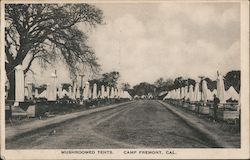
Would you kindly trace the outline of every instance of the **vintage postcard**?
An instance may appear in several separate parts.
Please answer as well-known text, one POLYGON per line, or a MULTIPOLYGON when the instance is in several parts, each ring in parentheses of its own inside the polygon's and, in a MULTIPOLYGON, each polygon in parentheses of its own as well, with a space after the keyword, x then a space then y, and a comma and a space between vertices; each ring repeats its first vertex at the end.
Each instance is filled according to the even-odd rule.
POLYGON ((216 0, 173 1, 161 0, 157 1, 149 0, 86 0, 63 0, 47 1, 1 0, 1 7, 1 116, 1 158, 6 160, 51 159, 246 159, 250 158, 249 141, 249 2, 245 0, 222 1, 216 0))

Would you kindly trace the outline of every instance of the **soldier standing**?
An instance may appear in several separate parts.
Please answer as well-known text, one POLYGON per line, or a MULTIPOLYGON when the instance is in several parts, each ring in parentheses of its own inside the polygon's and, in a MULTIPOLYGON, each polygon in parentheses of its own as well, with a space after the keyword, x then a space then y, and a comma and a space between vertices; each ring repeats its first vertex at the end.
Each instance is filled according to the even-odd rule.
POLYGON ((217 97, 216 96, 214 93, 213 107, 214 113, 214 121, 217 121, 217 116, 218 104, 220 103, 220 99, 217 97))

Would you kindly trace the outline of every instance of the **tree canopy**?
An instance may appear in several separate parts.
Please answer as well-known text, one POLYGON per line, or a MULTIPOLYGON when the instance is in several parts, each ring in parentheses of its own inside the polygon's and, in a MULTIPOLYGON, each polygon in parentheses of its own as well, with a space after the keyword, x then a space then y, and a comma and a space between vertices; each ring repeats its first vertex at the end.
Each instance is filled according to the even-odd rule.
POLYGON ((144 95, 148 95, 150 93, 154 95, 156 90, 156 86, 152 84, 145 82, 143 82, 139 84, 134 86, 133 89, 134 91, 133 92, 129 91, 132 93, 129 93, 133 95, 132 96, 136 95, 140 96, 144 95))
POLYGON ((93 86, 94 83, 96 83, 99 90, 101 87, 101 85, 103 85, 116 88, 118 83, 118 81, 120 77, 120 73, 116 71, 112 71, 112 72, 103 73, 101 77, 97 79, 94 79, 89 81, 91 87, 92 86, 93 86))
POLYGON ((77 71, 79 71, 82 64, 90 65, 90 68, 95 69, 99 67, 93 50, 86 44, 87 36, 76 25, 80 23, 93 27, 103 22, 103 14, 101 10, 90 4, 5 4, 5 56, 6 54, 5 67, 6 73, 11 85, 10 90, 14 89, 11 78, 13 79, 13 73, 15 66, 22 64, 25 59, 28 59, 28 63, 23 65, 25 68, 24 73, 28 72, 34 60, 37 59, 42 66, 52 62, 58 58, 64 61, 68 67, 71 74, 76 75, 77 71))
POLYGON ((106 85, 107 85, 111 87, 116 87, 118 83, 117 82, 120 77, 120 73, 116 71, 111 72, 102 74, 102 80, 105 86, 106 85))
POLYGON ((224 78, 225 80, 225 88, 226 90, 229 89, 230 86, 233 86, 238 93, 240 92, 241 80, 240 78, 241 74, 240 76, 240 71, 231 71, 227 73, 224 78))
POLYGON ((163 91, 170 90, 171 88, 172 86, 173 88, 174 82, 172 79, 169 79, 171 78, 164 80, 162 77, 158 79, 154 82, 154 85, 158 88, 156 89, 157 93, 159 93, 163 91))

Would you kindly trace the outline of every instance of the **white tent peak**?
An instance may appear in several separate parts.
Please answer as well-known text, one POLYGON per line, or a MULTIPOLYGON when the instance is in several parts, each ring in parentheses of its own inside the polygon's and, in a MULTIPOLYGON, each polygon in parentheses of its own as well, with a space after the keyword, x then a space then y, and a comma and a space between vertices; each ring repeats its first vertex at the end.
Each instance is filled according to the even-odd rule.
POLYGON ((239 95, 236 90, 235 90, 233 86, 232 86, 226 91, 225 95, 225 99, 227 100, 231 98, 233 99, 231 100, 239 100, 239 95))

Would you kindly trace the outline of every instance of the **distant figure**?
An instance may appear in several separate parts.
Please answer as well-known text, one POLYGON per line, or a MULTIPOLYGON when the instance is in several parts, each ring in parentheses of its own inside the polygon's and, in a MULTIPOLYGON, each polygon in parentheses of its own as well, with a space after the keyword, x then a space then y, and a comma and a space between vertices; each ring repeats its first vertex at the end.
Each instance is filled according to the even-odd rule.
POLYGON ((217 116, 218 104, 220 103, 220 99, 217 97, 216 97, 215 93, 213 96, 214 96, 213 104, 214 116, 214 121, 217 121, 217 116))

